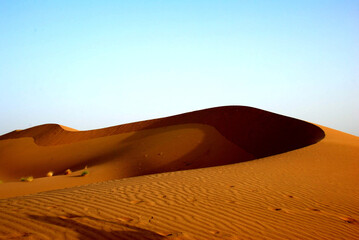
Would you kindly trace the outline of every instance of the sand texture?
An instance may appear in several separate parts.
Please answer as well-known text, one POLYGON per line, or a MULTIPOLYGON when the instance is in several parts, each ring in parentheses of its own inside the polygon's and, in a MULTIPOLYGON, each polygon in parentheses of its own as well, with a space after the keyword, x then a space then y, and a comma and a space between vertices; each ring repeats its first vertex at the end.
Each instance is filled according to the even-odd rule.
POLYGON ((359 138, 335 130, 250 107, 230 106, 209 109, 158 119, 88 131, 79 131, 54 124, 48 124, 9 133, 0 137, 0 195, 0 239, 359 239, 359 138), (33 182, 19 182, 22 176, 34 176, 33 182), (90 174, 84 177, 79 176, 86 166, 90 174), (70 175, 62 174, 69 168, 74 172, 70 175), (45 177, 48 171, 53 171, 55 176, 45 177))

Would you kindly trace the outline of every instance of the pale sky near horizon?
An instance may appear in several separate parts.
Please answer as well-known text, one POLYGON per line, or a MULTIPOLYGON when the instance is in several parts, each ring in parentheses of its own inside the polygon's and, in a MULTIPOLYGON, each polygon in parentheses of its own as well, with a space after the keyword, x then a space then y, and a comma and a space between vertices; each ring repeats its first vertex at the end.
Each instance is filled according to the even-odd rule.
POLYGON ((18 129, 22 129, 46 123, 56 123, 81 130, 101 128, 131 122, 173 115, 195 110, 226 105, 243 105, 255 107, 326 126, 358 136, 359 130, 359 1, 340 0, 336 1, 131 1, 22 1, 0 0, 0 135, 18 129))

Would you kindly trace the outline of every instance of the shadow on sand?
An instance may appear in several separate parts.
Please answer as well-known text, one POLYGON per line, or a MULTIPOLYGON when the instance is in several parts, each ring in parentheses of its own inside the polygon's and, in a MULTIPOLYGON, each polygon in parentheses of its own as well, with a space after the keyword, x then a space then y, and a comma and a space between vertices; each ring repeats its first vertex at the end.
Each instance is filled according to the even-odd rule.
POLYGON ((69 215, 61 217, 48 216, 28 215, 28 217, 34 220, 42 222, 47 224, 51 224, 72 230, 78 234, 78 239, 82 240, 97 239, 117 239, 121 240, 123 239, 134 240, 147 239, 156 240, 167 239, 167 236, 163 236, 157 233, 141 228, 124 223, 95 218, 90 216, 69 215), (117 230, 113 231, 108 231, 96 228, 90 225, 98 225, 96 222, 100 222, 101 224, 106 223, 106 225, 109 229, 113 228, 117 229, 122 228, 122 231, 117 230))

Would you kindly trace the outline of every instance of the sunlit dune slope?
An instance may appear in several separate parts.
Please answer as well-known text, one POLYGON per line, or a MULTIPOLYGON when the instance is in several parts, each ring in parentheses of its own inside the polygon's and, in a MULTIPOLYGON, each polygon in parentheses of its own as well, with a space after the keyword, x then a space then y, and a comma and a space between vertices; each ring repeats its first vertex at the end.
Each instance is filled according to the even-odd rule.
POLYGON ((98 180, 128 177, 153 173, 219 165, 232 163, 240 161, 254 159, 252 155, 227 140, 212 127, 201 124, 184 124, 120 134, 86 140, 69 144, 50 146, 39 146, 34 143, 32 138, 23 138, 0 141, 2 147, 1 154, 2 158, 0 162, 3 167, 1 173, 6 176, 17 178, 24 175, 31 175, 37 177, 42 177, 51 170, 58 174, 62 174, 65 169, 69 168, 73 170, 82 169, 86 166, 91 167, 97 166, 92 180, 98 175, 98 180))

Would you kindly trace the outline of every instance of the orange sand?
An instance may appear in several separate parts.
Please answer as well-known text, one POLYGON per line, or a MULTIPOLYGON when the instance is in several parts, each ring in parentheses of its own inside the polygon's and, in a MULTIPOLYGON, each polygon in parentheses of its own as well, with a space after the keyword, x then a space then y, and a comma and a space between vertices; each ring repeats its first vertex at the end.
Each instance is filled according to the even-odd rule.
POLYGON ((0 239, 359 239, 359 138, 354 136, 324 127, 320 128, 305 122, 253 108, 232 106, 203 110, 171 117, 83 132, 57 125, 44 125, 0 136, 0 178, 4 183, 0 184, 0 239), (36 179, 31 182, 18 182, 19 177, 33 175, 36 179), (90 174, 85 177, 78 177, 87 164, 90 174), (68 167, 75 171, 70 176, 61 175, 68 167), (47 171, 54 171, 54 177, 46 177, 47 171))

